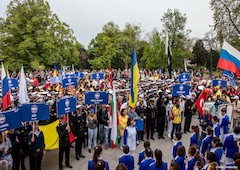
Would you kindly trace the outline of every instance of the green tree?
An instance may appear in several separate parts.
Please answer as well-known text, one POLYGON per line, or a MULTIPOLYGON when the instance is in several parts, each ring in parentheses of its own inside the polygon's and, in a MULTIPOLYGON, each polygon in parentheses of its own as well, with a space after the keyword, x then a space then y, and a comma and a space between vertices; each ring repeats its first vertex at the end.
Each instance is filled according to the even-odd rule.
POLYGON ((162 40, 161 39, 160 33, 155 29, 151 32, 153 33, 148 34, 148 43, 145 48, 143 55, 142 59, 141 57, 141 62, 145 62, 146 68, 151 69, 157 69, 161 68, 166 67, 167 63, 167 57, 165 57, 165 46, 162 40))
POLYGON ((192 55, 193 53, 192 63, 197 64, 198 67, 203 66, 207 66, 207 61, 210 61, 210 55, 206 49, 205 50, 204 44, 202 40, 197 40, 193 48, 192 55))
POLYGON ((43 0, 12 0, 8 6, 6 11, 7 19, 1 19, 0 24, 0 41, 1 57, 8 66, 10 70, 15 70, 20 68, 22 64, 29 69, 38 69, 37 66, 44 65, 48 69, 53 67, 55 61, 59 67, 61 63, 70 65, 71 64, 78 64, 79 58, 79 49, 83 46, 79 43, 78 43, 73 35, 72 36, 73 32, 66 23, 60 21, 56 14, 53 14, 47 1, 43 0))
POLYGON ((240 34, 240 5, 239 0, 211 0, 210 4, 213 11, 214 27, 217 33, 219 39, 221 43, 225 40, 232 44, 235 47, 239 50, 240 50, 240 42, 239 38, 240 34))
POLYGON ((168 9, 166 13, 165 12, 161 19, 163 23, 163 36, 167 32, 169 36, 169 44, 170 44, 173 56, 173 61, 172 59, 173 65, 173 69, 183 67, 184 61, 185 58, 189 58, 188 59, 192 57, 191 53, 187 47, 187 42, 189 41, 188 36, 191 31, 191 30, 185 28, 187 19, 186 14, 182 14, 179 10, 175 9, 174 10, 168 9))

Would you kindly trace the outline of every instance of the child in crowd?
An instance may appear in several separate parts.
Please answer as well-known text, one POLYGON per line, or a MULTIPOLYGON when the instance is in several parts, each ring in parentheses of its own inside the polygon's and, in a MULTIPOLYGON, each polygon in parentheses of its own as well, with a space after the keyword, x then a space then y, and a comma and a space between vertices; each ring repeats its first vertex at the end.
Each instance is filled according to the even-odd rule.
POLYGON ((149 170, 167 170, 168 166, 167 167, 167 163, 162 161, 162 151, 158 149, 156 149, 155 152, 155 162, 154 162, 151 164, 150 165, 148 169, 149 170))
POLYGON ((213 126, 213 137, 218 137, 219 139, 219 137, 221 133, 220 134, 220 129, 219 120, 217 116, 213 116, 212 120, 213 126))
POLYGON ((191 129, 192 133, 190 140, 190 146, 194 145, 194 144, 198 146, 199 146, 199 129, 198 125, 192 125, 191 127, 192 131, 191 129))
POLYGON ((206 151, 209 151, 211 148, 212 134, 212 129, 209 125, 206 129, 206 137, 203 139, 201 148, 200 150, 201 156, 204 156, 206 151))
POLYGON ((134 157, 131 155, 129 155, 129 149, 128 145, 125 145, 123 148, 124 155, 119 158, 119 164, 122 163, 123 163, 127 166, 128 170, 133 170, 134 168, 134 157))
MULTIPOLYGON (((209 165, 214 162, 216 162, 216 155, 215 154, 211 152, 207 152, 206 163, 202 169, 203 170, 208 170, 209 165)), ((195 169, 197 169, 196 167, 195 169)))
POLYGON ((175 157, 174 162, 176 162, 180 164, 180 168, 181 170, 185 170, 186 158, 186 154, 185 147, 183 146, 179 146, 177 150, 177 156, 175 157))
POLYGON ((219 138, 215 137, 213 137, 212 141, 211 145, 212 143, 212 148, 210 149, 210 153, 211 152, 215 153, 216 157, 216 161, 220 167, 220 162, 223 152, 222 147, 221 149, 222 145, 222 144, 219 138))
POLYGON ((151 149, 152 148, 146 148, 145 151, 146 157, 145 158, 140 164, 139 170, 148 170, 149 165, 155 161, 152 157, 152 153, 153 153, 151 149))
POLYGON ((224 142, 229 132, 229 130, 228 126, 230 122, 229 123, 229 118, 227 114, 226 113, 226 108, 222 108, 221 111, 221 113, 223 117, 221 122, 220 125, 222 133, 221 141, 224 142))
POLYGON ((194 170, 194 167, 197 163, 197 166, 201 169, 204 165, 202 159, 199 154, 197 150, 196 145, 195 147, 194 145, 190 147, 188 151, 188 161, 186 166, 186 170, 194 170))
POLYGON ((180 132, 176 132, 174 136, 175 143, 174 144, 172 152, 172 160, 174 160, 177 155, 177 153, 178 147, 182 145, 181 139, 182 135, 182 133, 180 132))
POLYGON ((142 161, 143 160, 144 160, 146 153, 145 155, 145 150, 146 148, 150 148, 150 142, 151 141, 148 140, 144 141, 143 147, 144 145, 144 150, 139 153, 138 164, 139 166, 142 161))

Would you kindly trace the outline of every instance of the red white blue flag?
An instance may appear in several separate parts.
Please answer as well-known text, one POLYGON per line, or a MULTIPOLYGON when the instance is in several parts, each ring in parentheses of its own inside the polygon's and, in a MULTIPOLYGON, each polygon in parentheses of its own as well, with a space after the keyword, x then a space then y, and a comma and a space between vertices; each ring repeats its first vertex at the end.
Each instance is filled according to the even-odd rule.
POLYGON ((5 111, 7 107, 11 104, 10 96, 11 94, 10 90, 7 76, 4 68, 3 63, 2 64, 2 74, 1 76, 2 80, 1 78, 2 83, 1 81, 2 91, 2 111, 5 111))

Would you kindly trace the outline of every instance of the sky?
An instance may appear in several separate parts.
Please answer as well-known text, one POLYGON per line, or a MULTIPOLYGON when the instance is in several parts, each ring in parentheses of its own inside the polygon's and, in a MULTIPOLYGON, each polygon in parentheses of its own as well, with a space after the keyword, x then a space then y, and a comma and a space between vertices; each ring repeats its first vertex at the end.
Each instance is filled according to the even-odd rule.
MULTIPOLYGON (((119 25, 122 30, 127 22, 131 23, 140 24, 142 31, 143 29, 142 38, 144 38, 147 33, 152 31, 154 27, 161 30, 162 26, 161 18, 168 9, 178 9, 182 13, 186 13, 187 19, 186 28, 193 30, 190 34, 190 38, 203 38, 205 33, 208 32, 213 24, 212 11, 210 8, 210 0, 48 0, 51 8, 52 12, 57 14, 61 21, 65 22, 74 30, 74 35, 80 43, 84 45, 85 48, 87 48, 91 40, 95 38, 102 30, 102 26, 112 20, 114 23, 119 25)), ((6 17, 5 12, 10 0, 0 0, 0 17, 6 17)))

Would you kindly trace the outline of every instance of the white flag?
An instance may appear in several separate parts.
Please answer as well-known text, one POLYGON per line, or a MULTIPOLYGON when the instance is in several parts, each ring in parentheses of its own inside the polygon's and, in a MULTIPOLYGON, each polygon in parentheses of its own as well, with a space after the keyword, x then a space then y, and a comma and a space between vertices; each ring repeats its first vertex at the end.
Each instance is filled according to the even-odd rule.
POLYGON ((165 42, 165 54, 168 55, 168 42, 169 44, 168 40, 169 42, 168 33, 166 30, 166 35, 165 39, 166 37, 165 42))
POLYGON ((187 67, 187 62, 188 61, 184 60, 184 66, 185 72, 188 72, 187 67))
POLYGON ((20 76, 20 80, 19 91, 19 103, 22 104, 28 102, 29 102, 28 93, 27 91, 26 80, 23 67, 22 65, 20 76))

